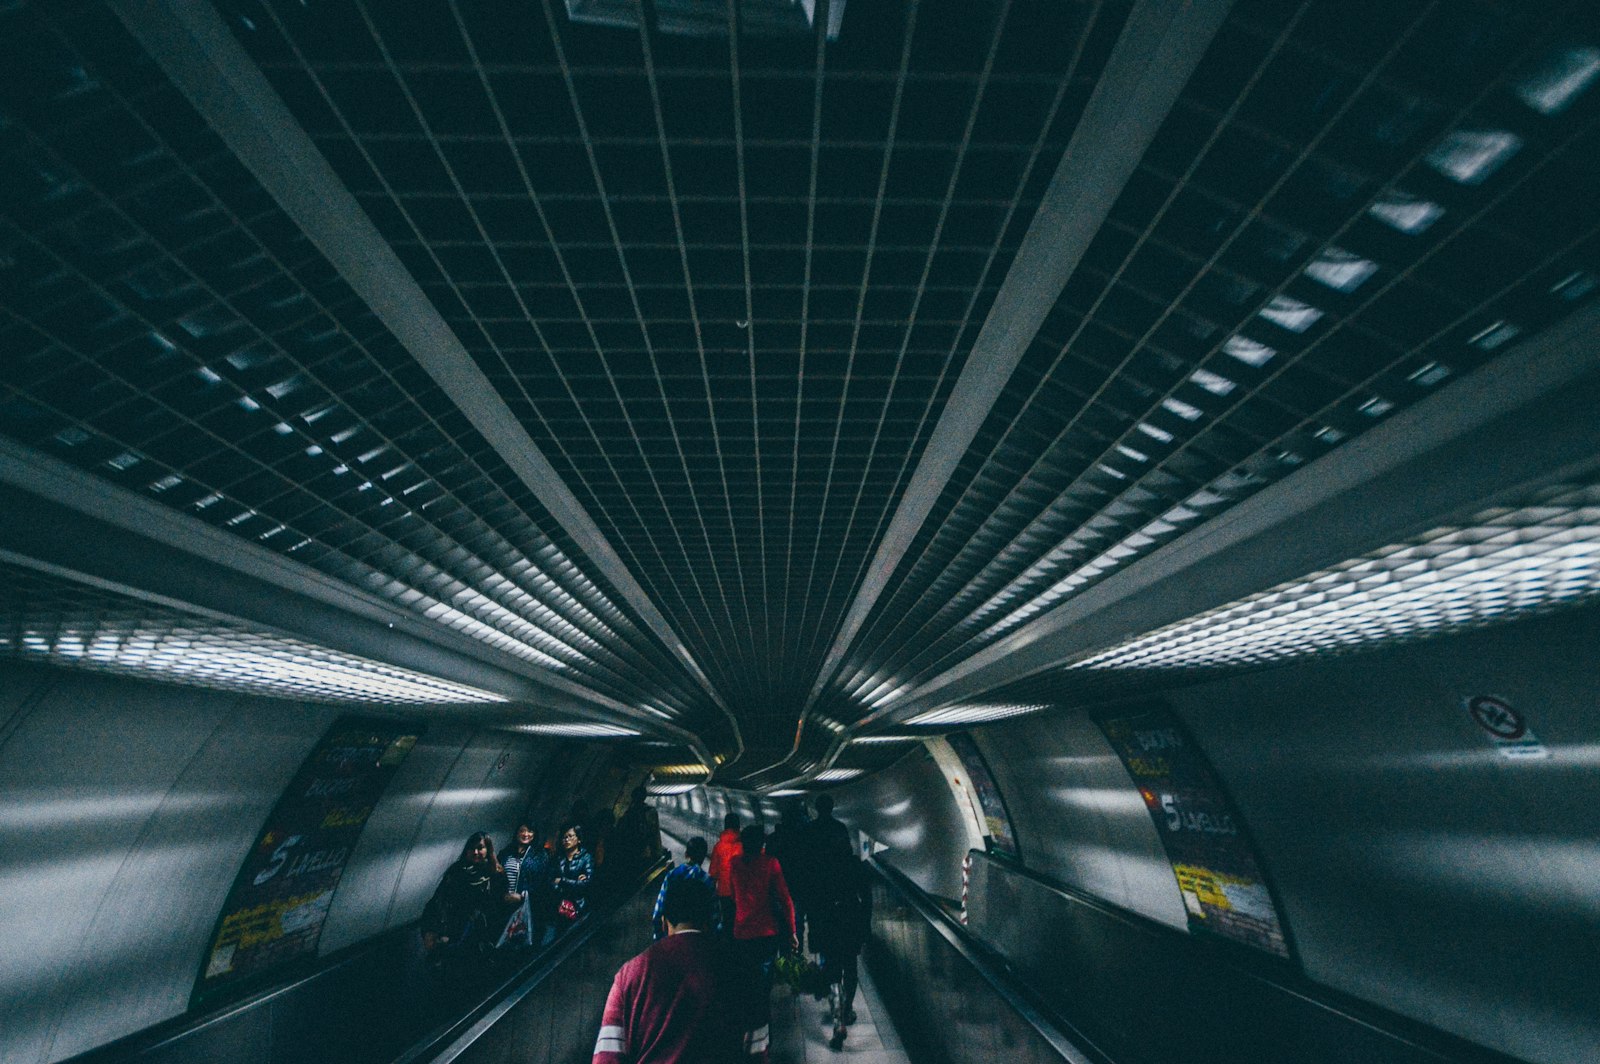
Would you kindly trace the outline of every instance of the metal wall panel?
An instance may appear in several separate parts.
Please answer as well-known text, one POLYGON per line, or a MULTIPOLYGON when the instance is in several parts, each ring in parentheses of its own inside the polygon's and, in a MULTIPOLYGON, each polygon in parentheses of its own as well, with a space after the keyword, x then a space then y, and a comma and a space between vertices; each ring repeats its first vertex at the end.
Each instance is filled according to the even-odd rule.
POLYGON ((1589 609, 1400 649, 1269 671, 1176 692, 1170 699, 1208 753, 1256 837, 1306 972, 1315 980, 1530 1061, 1590 1061, 1600 1040, 1600 978, 1593 961, 1600 948, 1600 862, 1596 859, 1594 810, 1600 803, 1600 719, 1593 649, 1600 644, 1600 611, 1589 609), (1550 757, 1514 761, 1501 755, 1460 705, 1464 696, 1497 694, 1524 712, 1550 757))
MULTIPOLYGON (((0 979, 11 989, 0 1028, 0 1059, 23 1061, 59 1060, 183 1011, 218 911, 246 850, 285 782, 334 715, 330 710, 79 675, 66 676, 32 708, 0 748, 0 774, 8 799, 0 845, 0 925, 7 927, 0 979)), ((0 680, 9 684, 14 667, 6 666, 0 680)))
POLYGON ((1175 878, 1145 807, 1122 764, 1097 726, 1081 711, 1064 711, 1023 718, 982 730, 976 735, 1014 819, 1023 861, 1027 866, 1064 884, 1173 927, 1187 929, 1187 920, 1175 878))
POLYGON ((891 767, 835 791, 836 815, 858 832, 889 848, 877 857, 901 871, 925 891, 947 899, 959 899, 961 892, 961 868, 968 844, 967 831, 951 785, 925 747, 919 744, 891 767))
MULTIPOLYGON (((0 732, 0 892, 0 985, 0 1059, 21 1064, 61 1060, 183 1013, 222 903, 247 851, 282 790, 341 709, 6 664, 0 667, 9 730, 0 732)), ((467 834, 484 828, 500 843, 523 815, 557 744, 505 731, 434 724, 409 758, 377 808, 344 874, 320 947, 324 955, 416 918, 467 834)))

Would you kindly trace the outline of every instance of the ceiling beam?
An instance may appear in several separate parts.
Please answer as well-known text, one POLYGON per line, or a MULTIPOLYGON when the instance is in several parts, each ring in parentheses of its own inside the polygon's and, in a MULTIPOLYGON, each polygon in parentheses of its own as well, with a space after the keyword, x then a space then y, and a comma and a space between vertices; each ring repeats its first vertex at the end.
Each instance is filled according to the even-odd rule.
MULTIPOLYGON (((425 619, 407 609, 40 452, 0 438, 0 559, 164 606, 192 610, 252 626, 273 629, 326 648, 486 690, 511 700, 592 720, 637 726, 642 732, 690 744, 710 767, 713 755, 693 733, 569 679, 425 619)), ((524 710, 502 706, 482 711, 490 716, 528 718, 524 710)))
POLYGON ((744 749, 739 724, 706 674, 592 518, 564 482, 298 122, 210 3, 174 0, 110 0, 113 11, 172 82, 248 170, 531 491, 648 628, 672 652, 728 720, 739 753, 744 749))
POLYGON ((1236 505, 1204 525, 1135 562, 871 714, 859 727, 881 727, 942 706, 962 702, 1248 595, 1462 519, 1490 506, 1516 504, 1535 488, 1592 476, 1600 465, 1600 365, 1594 357, 1595 337, 1600 334, 1600 304, 1592 303, 1551 328, 1236 505))
POLYGON ((807 714, 833 679, 860 630, 1074 271, 1225 19, 1233 0, 1198 0, 1182 4, 1143 0, 1134 6, 953 389, 812 687, 806 706, 807 714))

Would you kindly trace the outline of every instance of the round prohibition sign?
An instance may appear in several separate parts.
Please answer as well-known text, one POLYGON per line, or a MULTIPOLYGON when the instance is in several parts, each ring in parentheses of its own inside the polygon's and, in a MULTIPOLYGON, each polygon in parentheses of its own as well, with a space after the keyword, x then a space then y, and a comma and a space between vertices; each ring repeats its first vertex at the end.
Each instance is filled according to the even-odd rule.
POLYGON ((1466 708, 1478 725, 1491 735, 1501 740, 1518 740, 1527 734, 1527 725, 1520 713, 1503 700, 1492 696, 1476 696, 1467 700, 1466 708))

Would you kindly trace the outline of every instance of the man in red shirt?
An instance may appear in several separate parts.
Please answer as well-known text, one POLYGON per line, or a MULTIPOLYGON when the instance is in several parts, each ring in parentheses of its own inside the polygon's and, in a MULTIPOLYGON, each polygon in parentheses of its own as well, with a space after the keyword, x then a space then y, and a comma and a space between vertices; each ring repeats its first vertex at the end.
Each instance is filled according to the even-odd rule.
POLYGON ((720 929, 725 933, 731 932, 734 920, 734 908, 731 879, 729 873, 729 862, 741 853, 740 833, 740 819, 737 813, 728 813, 724 818, 724 828, 712 852, 708 870, 715 884, 720 922, 720 929))
POLYGON ((616 976, 606 1002, 592 1064, 746 1064, 752 1057, 763 1058, 767 1049, 765 1019, 760 1030, 750 1030, 746 1021, 752 1013, 743 971, 727 940, 705 933, 710 923, 714 896, 706 882, 683 878, 669 881, 661 912, 669 935, 623 965, 616 976))

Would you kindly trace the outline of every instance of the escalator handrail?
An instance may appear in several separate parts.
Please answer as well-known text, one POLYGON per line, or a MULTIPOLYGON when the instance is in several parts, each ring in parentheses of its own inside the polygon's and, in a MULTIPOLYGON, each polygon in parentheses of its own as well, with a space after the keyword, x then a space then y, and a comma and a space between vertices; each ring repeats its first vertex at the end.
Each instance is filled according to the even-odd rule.
POLYGON ((886 884, 936 931, 989 985, 1001 999, 1065 1060, 1075 1064, 1112 1064, 1112 1059, 1085 1034, 1039 999, 1035 992, 1014 975, 1004 969, 996 959, 978 946, 967 931, 942 909, 932 903, 921 888, 901 871, 875 858, 869 858, 869 864, 884 880, 886 884))
POLYGON ((606 917, 612 916, 643 890, 654 888, 670 864, 663 858, 649 869, 635 888, 613 897, 604 909, 592 908, 564 934, 504 981, 467 1014, 428 1033, 393 1060, 393 1064, 450 1064, 554 973, 604 926, 606 917))

